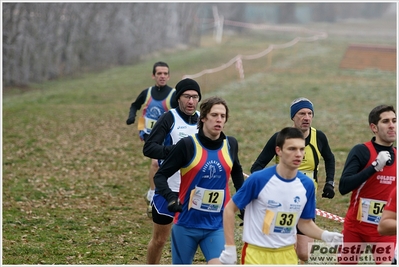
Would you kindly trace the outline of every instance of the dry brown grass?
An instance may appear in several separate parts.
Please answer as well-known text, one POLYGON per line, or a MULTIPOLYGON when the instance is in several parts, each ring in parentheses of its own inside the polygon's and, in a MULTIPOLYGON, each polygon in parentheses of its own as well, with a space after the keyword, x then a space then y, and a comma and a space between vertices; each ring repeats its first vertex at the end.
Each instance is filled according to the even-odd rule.
MULTIPOLYGON (((175 84, 183 74, 195 73, 203 68, 219 66, 238 53, 253 54, 267 48, 267 43, 291 41, 291 36, 281 36, 276 40, 250 35, 232 38, 218 46, 182 51, 144 62, 138 65, 112 69, 106 72, 90 74, 71 80, 56 81, 30 86, 34 89, 23 93, 10 89, 3 100, 3 264, 145 264, 146 248, 151 235, 151 222, 146 216, 146 208, 141 195, 148 189, 147 174, 150 161, 142 155, 142 144, 139 140, 136 127, 125 124, 130 104, 142 89, 151 84, 150 71, 154 60, 165 60, 172 68, 171 86, 175 84)), ((396 104, 396 74, 375 70, 355 71, 338 69, 338 65, 348 43, 354 40, 328 38, 314 43, 300 43, 295 50, 275 51, 272 64, 268 69, 264 61, 244 62, 246 79, 240 82, 234 69, 197 79, 204 91, 203 98, 216 94, 225 98, 231 110, 231 116, 225 130, 228 135, 233 135, 238 139, 240 147, 239 156, 246 174, 270 135, 283 127, 291 125, 289 118, 289 103, 295 98, 301 96, 309 97, 315 104, 314 126, 324 131, 327 135, 336 158, 336 182, 338 183, 347 153, 354 144, 370 140, 371 134, 367 127, 367 116, 372 107, 381 103, 396 104)), ((341 216, 345 215, 348 197, 337 194, 333 200, 322 199, 319 187, 318 207, 341 216)), ((319 217, 316 222, 323 228, 340 231, 342 224, 319 217)), ((161 264, 171 263, 169 243, 163 253, 161 264)), ((356 40, 367 42, 382 42, 369 36, 356 40)), ((203 256, 199 252, 194 260, 196 264, 204 264, 203 256)), ((236 239, 239 244, 241 231, 238 227, 236 239)), ((321 166, 320 180, 324 182, 324 171, 321 166)))

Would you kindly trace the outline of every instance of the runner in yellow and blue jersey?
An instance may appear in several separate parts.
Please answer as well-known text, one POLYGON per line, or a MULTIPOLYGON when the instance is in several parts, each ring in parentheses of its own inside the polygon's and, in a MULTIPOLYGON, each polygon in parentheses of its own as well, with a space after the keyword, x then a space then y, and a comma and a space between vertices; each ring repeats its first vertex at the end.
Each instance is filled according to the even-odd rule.
MULTIPOLYGON (((129 125, 133 124, 135 121, 137 111, 141 109, 142 106, 144 106, 142 114, 139 118, 138 124, 139 136, 142 141, 146 140, 158 118, 164 113, 170 109, 179 106, 175 97, 175 89, 167 85, 167 83, 170 77, 169 67, 167 63, 163 62, 156 62, 153 67, 153 72, 152 77, 155 81, 155 85, 144 90, 139 94, 135 101, 131 104, 128 118, 126 122, 129 125)), ((154 187, 153 177, 158 168, 158 163, 157 159, 153 159, 152 158, 148 177, 150 186, 148 192, 143 196, 147 202, 147 213, 148 217, 152 217, 152 207, 149 205, 154 194, 154 187)))
POLYGON ((224 207, 230 199, 229 180, 231 176, 235 189, 239 189, 244 181, 242 169, 238 156, 238 142, 234 137, 225 135, 222 131, 228 117, 228 108, 226 103, 222 98, 212 97, 203 101, 200 107, 200 117, 197 134, 181 139, 171 151, 160 167, 154 178, 157 193, 163 196, 168 202, 168 210, 176 213, 174 219, 174 224, 172 228, 172 264, 191 264, 198 246, 200 247, 208 264, 218 263, 218 258, 224 247, 224 239, 222 218, 224 207), (168 178, 179 169, 181 174, 181 182, 178 198, 168 185, 168 178))

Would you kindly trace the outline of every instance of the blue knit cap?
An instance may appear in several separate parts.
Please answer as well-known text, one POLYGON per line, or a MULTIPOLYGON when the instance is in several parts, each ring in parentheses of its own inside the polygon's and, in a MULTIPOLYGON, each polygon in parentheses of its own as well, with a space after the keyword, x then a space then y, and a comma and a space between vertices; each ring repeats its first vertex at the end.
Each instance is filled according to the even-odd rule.
POLYGON ((301 97, 301 98, 296 99, 292 102, 290 107, 291 119, 293 118, 298 111, 304 108, 308 108, 308 109, 312 110, 313 116, 314 116, 313 104, 312 103, 309 99, 301 97))

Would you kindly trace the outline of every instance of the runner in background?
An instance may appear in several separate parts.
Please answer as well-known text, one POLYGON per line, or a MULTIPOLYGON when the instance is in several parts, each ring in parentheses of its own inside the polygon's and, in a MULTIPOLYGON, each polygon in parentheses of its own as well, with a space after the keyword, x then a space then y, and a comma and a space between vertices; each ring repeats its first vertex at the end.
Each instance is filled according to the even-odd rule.
MULTIPOLYGON (((175 98, 175 90, 167 85, 167 83, 170 77, 169 67, 167 63, 163 62, 156 62, 153 66, 152 79, 155 81, 155 85, 148 88, 142 91, 131 105, 130 107, 129 116, 126 122, 129 125, 133 124, 135 121, 137 111, 141 109, 142 106, 144 106, 142 113, 139 118, 138 124, 139 136, 142 141, 145 141, 158 118, 165 112, 172 108, 178 107, 177 101, 175 98)), ((150 168, 148 176, 150 190, 144 195, 147 205, 147 214, 150 219, 152 215, 152 208, 150 203, 154 194, 154 190, 155 186, 153 180, 154 175, 158 169, 158 161, 155 159, 151 159, 150 168)))
MULTIPOLYGON (((298 169, 314 181, 316 193, 318 186, 318 179, 319 163, 322 156, 325 164, 326 181, 323 188, 322 197, 331 199, 335 196, 334 187, 335 163, 335 158, 330 148, 328 140, 325 134, 321 131, 311 126, 314 116, 314 108, 313 104, 309 99, 301 97, 292 101, 290 108, 290 116, 295 128, 301 130, 305 138, 305 151, 304 158, 298 169)), ((275 150, 276 138, 279 132, 277 132, 268 140, 265 146, 251 168, 252 173, 262 169, 275 157, 277 163, 279 163, 279 158, 275 150)), ((297 237, 296 250, 301 264, 308 260, 309 253, 308 246, 315 240, 305 235, 297 228, 297 237)))
MULTIPOLYGON (((199 118, 199 113, 196 109, 201 98, 201 94, 200 87, 197 82, 191 79, 182 79, 176 86, 176 97, 179 104, 177 108, 170 110, 162 115, 158 120, 147 139, 144 145, 143 150, 144 155, 151 158, 158 159, 161 161, 165 159, 175 145, 181 138, 194 134, 198 132, 197 126, 199 118)), ((168 211, 166 199, 159 194, 155 194, 152 203, 152 212, 153 228, 152 237, 148 245, 147 254, 147 264, 159 264, 162 255, 162 251, 170 235, 174 214, 176 213, 168 211)), ((180 171, 178 171, 168 178, 168 185, 178 197, 180 182, 180 171)))

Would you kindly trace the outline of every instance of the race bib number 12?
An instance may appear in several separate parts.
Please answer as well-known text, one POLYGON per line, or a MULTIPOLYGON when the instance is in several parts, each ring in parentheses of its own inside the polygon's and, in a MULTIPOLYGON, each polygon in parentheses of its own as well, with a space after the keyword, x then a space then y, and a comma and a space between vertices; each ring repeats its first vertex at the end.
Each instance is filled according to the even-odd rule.
POLYGON ((224 197, 224 190, 214 190, 197 187, 191 191, 189 209, 192 208, 203 211, 208 212, 220 212, 223 205, 224 197))

